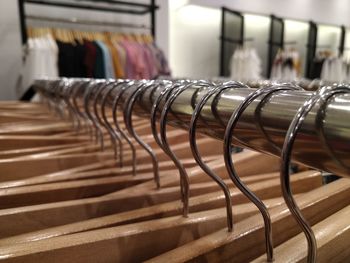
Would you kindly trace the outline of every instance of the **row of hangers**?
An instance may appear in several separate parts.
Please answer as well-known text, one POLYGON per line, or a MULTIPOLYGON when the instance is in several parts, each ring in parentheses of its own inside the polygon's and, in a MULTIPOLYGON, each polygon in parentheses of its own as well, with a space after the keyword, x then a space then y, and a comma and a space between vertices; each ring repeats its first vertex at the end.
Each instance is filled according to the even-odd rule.
MULTIPOLYGON (((0 186, 4 191, 0 220, 3 224, 0 254, 7 260, 44 261, 48 259, 80 262, 141 261, 158 256, 150 261, 159 262, 169 261, 174 262, 207 260, 211 262, 219 261, 244 262, 261 256, 257 261, 267 260, 263 253, 266 247, 267 259, 271 261, 273 256, 272 239, 277 246, 274 255, 275 261, 284 262, 285 258, 304 261, 307 256, 306 245, 301 234, 292 239, 300 231, 283 203, 281 195, 279 176, 289 178, 289 173, 286 169, 279 171, 279 160, 270 156, 246 150, 232 155, 231 137, 239 117, 256 98, 290 89, 283 85, 261 88, 251 93, 234 112, 226 126, 223 155, 221 142, 196 133, 196 128, 202 119, 201 112, 206 103, 225 89, 248 88, 240 83, 230 82, 220 84, 201 81, 180 81, 74 80, 37 81, 36 87, 52 111, 48 112, 44 104, 2 103, 1 152, 0 170, 3 175, 0 186), (192 105, 193 111, 188 131, 166 126, 169 116, 172 112, 172 105, 179 95, 194 85, 204 90, 204 94, 196 105, 192 105), (135 115, 141 96, 145 91, 160 89, 158 96, 153 100, 150 121, 135 115), (252 200, 264 215, 264 224, 254 205, 246 201, 252 200), (161 118, 158 132, 156 119, 161 118), (175 215, 182 211, 183 217, 175 215), (98 143, 91 145, 91 139, 98 143)), ((347 253, 337 255, 338 249, 331 249, 337 240, 347 234, 345 223, 349 180, 344 178, 322 187, 320 171, 308 170, 292 176, 290 183, 301 211, 312 224, 316 224, 316 234, 322 261, 337 256, 341 259, 346 258, 347 253), (321 236, 326 221, 337 225, 338 235, 321 236)), ((311 104, 320 101, 316 95, 300 109, 299 120, 292 123, 283 151, 283 168, 288 167, 292 142, 311 104)), ((333 96, 341 88, 321 89, 317 96, 333 96)), ((285 199, 292 198, 288 179, 281 192, 285 199)), ((309 263, 315 260, 315 243, 309 243, 309 263)), ((290 209, 298 209, 294 202, 289 200, 290 209)))
POLYGON ((78 40, 81 44, 85 40, 93 41, 95 40, 106 41, 109 39, 120 40, 125 39, 131 41, 135 41, 139 43, 147 43, 145 44, 153 43, 153 36, 150 34, 123 33, 121 32, 110 32, 88 31, 83 31, 74 29, 62 28, 35 27, 28 27, 28 36, 31 38, 38 38, 43 37, 47 35, 51 35, 57 40, 64 42, 71 43, 76 43, 78 40))

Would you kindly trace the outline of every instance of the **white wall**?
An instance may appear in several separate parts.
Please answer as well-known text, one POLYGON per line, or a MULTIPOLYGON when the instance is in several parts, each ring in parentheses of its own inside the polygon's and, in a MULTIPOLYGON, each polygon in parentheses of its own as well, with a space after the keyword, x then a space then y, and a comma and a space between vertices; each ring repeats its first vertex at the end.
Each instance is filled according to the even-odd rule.
POLYGON ((317 42, 321 47, 316 50, 322 50, 326 49, 331 50, 335 53, 333 54, 338 54, 339 46, 341 35, 341 29, 338 27, 323 25, 319 25, 318 27, 317 38, 317 42))
POLYGON ((216 9, 190 5, 178 8, 172 8, 170 15, 170 66, 172 70, 173 76, 182 78, 186 77, 197 78, 207 78, 218 75, 219 55, 219 42, 220 18, 221 12, 217 9, 216 9))
POLYGON ((253 41, 245 44, 256 49, 257 53, 261 60, 262 76, 267 76, 268 52, 268 44, 267 46, 269 36, 270 24, 270 19, 265 16, 252 15, 246 14, 248 15, 244 15, 244 34, 245 38, 253 38, 253 41))
POLYGON ((284 46, 287 48, 292 48, 298 51, 298 52, 300 56, 300 76, 305 76, 306 56, 306 51, 307 51, 306 47, 308 39, 309 26, 308 23, 291 20, 285 20, 284 23, 284 30, 285 32, 284 37, 284 41, 287 42, 297 42, 294 44, 284 46))
POLYGON ((299 19, 308 21, 312 20, 316 22, 328 24, 342 25, 342 24, 350 26, 350 18, 349 14, 350 8, 350 1, 346 0, 189 0, 190 4, 219 8, 223 6, 239 11, 251 13, 265 14, 268 15, 272 14, 286 18, 299 19))
MULTIPOLYGON (((173 70, 174 75, 180 77, 203 78, 209 78, 217 76, 219 72, 219 44, 221 13, 221 7, 225 6, 234 10, 242 12, 245 16, 245 36, 256 39, 252 45, 256 47, 263 63, 263 75, 266 75, 267 65, 267 42, 269 26, 269 19, 260 16, 260 21, 254 22, 258 16, 250 16, 256 14, 269 15, 273 14, 280 17, 307 21, 312 20, 317 23, 321 23, 350 26, 350 17, 348 14, 350 10, 350 1, 346 0, 236 0, 171 0, 170 13, 170 64, 173 70)), ((298 29, 294 28, 295 24, 291 23, 286 23, 286 30, 291 38, 300 38, 296 47, 300 52, 302 57, 305 57, 305 41, 307 41, 308 25, 301 22, 298 29)), ((320 33, 322 39, 328 33, 320 33)), ((303 72, 305 63, 303 59, 302 64, 302 70, 303 72)), ((334 42, 336 37, 332 36, 332 42, 334 42)), ((286 41, 291 40, 287 37, 286 41)))
POLYGON ((0 100, 5 100, 16 99, 15 88, 21 65, 21 44, 19 26, 18 14, 17 5, 17 1, 9 0, 1 0, 0 3, 0 100))

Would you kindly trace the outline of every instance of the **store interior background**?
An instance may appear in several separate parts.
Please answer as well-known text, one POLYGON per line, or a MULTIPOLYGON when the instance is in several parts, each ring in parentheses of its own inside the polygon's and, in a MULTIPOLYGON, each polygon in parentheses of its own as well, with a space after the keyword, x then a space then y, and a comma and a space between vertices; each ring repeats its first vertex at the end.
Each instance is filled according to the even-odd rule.
MULTIPOLYGON (((308 30, 307 22, 311 20, 320 24, 325 24, 319 34, 320 42, 333 45, 334 50, 338 48, 335 44, 340 36, 340 26, 350 27, 350 18, 348 14, 350 9, 350 1, 346 0, 215 0, 157 0, 156 4, 159 6, 156 19, 156 41, 158 45, 164 52, 169 61, 173 77, 207 78, 219 76, 219 63, 221 10, 223 6, 243 13, 245 18, 245 37, 254 37, 253 45, 257 50, 263 61, 264 74, 266 74, 267 41, 269 26, 269 15, 273 14, 277 16, 285 18, 285 41, 296 40, 302 57, 304 56, 303 49, 308 30)), ((17 99, 20 95, 17 89, 22 68, 22 50, 20 34, 18 7, 18 2, 13 0, 0 0, 0 79, 1 83, 0 96, 1 100, 17 99)), ((27 14, 36 15, 43 15, 52 17, 89 19, 116 22, 149 24, 149 17, 143 17, 92 11, 85 11, 54 7, 36 6, 26 7, 27 14)), ((345 41, 345 46, 350 46, 350 32, 345 41)), ((109 28, 107 30, 123 31, 123 29, 109 28)), ((135 2, 148 3, 148 0, 138 0, 135 2)), ((39 23, 27 23, 31 25, 43 25, 39 23)), ((56 23, 51 26, 64 26, 56 23)))

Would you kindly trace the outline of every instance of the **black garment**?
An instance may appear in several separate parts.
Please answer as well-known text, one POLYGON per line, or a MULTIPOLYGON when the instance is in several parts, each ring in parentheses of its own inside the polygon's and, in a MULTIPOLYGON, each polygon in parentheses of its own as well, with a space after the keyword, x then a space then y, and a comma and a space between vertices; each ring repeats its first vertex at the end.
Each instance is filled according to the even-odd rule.
POLYGON ((287 67, 292 70, 294 67, 293 58, 289 57, 285 59, 283 63, 283 67, 287 67))
POLYGON ((67 43, 63 42, 57 40, 58 52, 58 62, 59 76, 66 77, 86 77, 87 73, 86 72, 86 68, 84 64, 85 53, 85 49, 84 45, 67 43))
POLYGON ((93 42, 96 48, 96 58, 94 70, 94 77, 97 78, 106 78, 106 74, 104 66, 105 64, 103 55, 103 51, 100 47, 96 42, 93 42))
POLYGON ((75 57, 77 65, 76 72, 76 77, 87 77, 87 70, 84 62, 86 53, 86 50, 84 44, 77 43, 76 46, 74 46, 75 57))
POLYGON ((57 40, 58 52, 58 62, 59 76, 64 77, 74 77, 75 66, 74 65, 75 56, 73 46, 69 43, 62 42, 57 40))
POLYGON ((310 79, 319 79, 321 77, 321 73, 323 65, 323 64, 325 60, 324 58, 320 59, 321 58, 318 58, 314 60, 312 64, 311 69, 310 79))

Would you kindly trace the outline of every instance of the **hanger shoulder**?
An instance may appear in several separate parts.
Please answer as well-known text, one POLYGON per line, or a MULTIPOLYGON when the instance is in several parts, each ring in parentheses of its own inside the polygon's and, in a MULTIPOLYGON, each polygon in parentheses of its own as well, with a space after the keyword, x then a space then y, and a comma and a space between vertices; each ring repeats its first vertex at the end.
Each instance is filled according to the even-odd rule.
MULTIPOLYGON (((127 191, 122 190, 117 192, 113 195, 108 195, 95 198, 89 198, 60 202, 8 209, 0 211, 0 232, 7 236, 15 234, 14 231, 21 231, 16 234, 42 229, 43 225, 33 224, 35 222, 40 222, 47 226, 57 226, 57 224, 66 224, 95 217, 104 216, 113 213, 118 213, 135 209, 144 208, 147 212, 147 216, 152 218, 169 216, 181 213, 182 205, 179 199, 180 194, 179 187, 162 188, 158 190, 154 189, 154 181, 153 184, 153 190, 142 191, 137 185, 133 187, 129 187, 127 191), (21 218, 21 226, 15 227, 18 218, 21 218)), ((204 185, 202 187, 194 188, 190 202, 190 211, 195 212, 222 207, 225 203, 222 191, 218 191, 217 185, 204 185), (212 192, 203 194, 203 193, 210 189, 212 192)), ((258 194, 260 198, 266 199, 280 197, 279 186, 279 179, 275 178, 249 184, 249 187, 258 194)), ((298 193, 309 191, 321 185, 321 179, 318 172, 310 172, 311 176, 306 176, 302 174, 294 176, 292 180, 293 189, 298 193)), ((231 194, 235 204, 242 204, 248 201, 241 192, 232 187, 231 194)))
MULTIPOLYGON (((159 256, 148 262, 186 262, 201 261, 220 262, 224 261, 237 262, 247 262, 259 256, 265 252, 265 242, 262 233, 264 224, 260 215, 256 215, 236 224, 234 233, 228 233, 225 228, 218 231, 159 256), (244 253, 249 249, 250 253, 244 253), (254 250, 249 248, 254 247, 254 250)), ((312 225, 326 218, 347 205, 350 195, 349 189, 350 185, 350 180, 346 179, 340 179, 340 180, 316 189, 297 197, 296 199, 303 214, 312 225)), ((285 205, 281 207, 277 207, 270 210, 273 230, 273 238, 275 245, 279 245, 301 231, 287 209, 285 205)))
MULTIPOLYGON (((350 230, 349 226, 350 210, 350 206, 347 206, 313 226, 314 233, 317 240, 318 254, 318 262, 347 262, 350 257, 350 252, 348 248, 348 245, 350 241, 350 230)), ((275 262, 285 262, 286 257, 290 262, 306 262, 307 258, 307 245, 305 237, 303 234, 299 234, 283 243, 275 249, 275 262)), ((261 262, 266 262, 266 256, 264 255, 252 261, 256 263, 261 262)))

